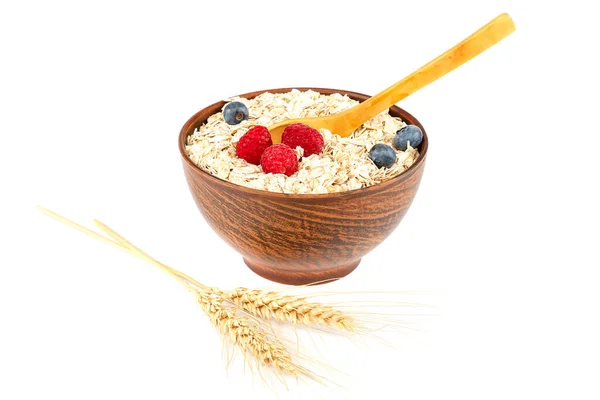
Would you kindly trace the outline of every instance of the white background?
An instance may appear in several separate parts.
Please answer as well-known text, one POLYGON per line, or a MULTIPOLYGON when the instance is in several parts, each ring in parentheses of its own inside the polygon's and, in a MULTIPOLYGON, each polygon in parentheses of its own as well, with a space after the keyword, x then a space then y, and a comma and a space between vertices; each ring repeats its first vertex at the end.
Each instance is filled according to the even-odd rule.
POLYGON ((599 399, 600 395, 599 294, 599 186, 598 71, 597 53, 600 33, 590 2, 465 1, 359 2, 300 1, 88 2, 5 1, 0 7, 0 171, 2 184, 0 278, 0 399, 106 399, 293 398, 360 399, 370 396, 409 399, 518 399, 545 398, 599 399), (271 391, 235 363, 226 375, 219 338, 188 292, 155 268, 44 217, 33 206, 39 203, 85 224, 98 217, 159 259, 207 283, 227 288, 271 286, 247 270, 240 257, 212 232, 197 210, 186 187, 176 144, 179 129, 194 112, 224 97, 259 89, 295 86, 333 87, 375 94, 459 41, 501 12, 512 14, 518 31, 490 51, 400 103, 424 124, 431 140, 428 161, 419 194, 401 226, 347 278, 326 287, 332 290, 434 290, 441 316, 428 319, 421 330, 397 338, 395 351, 384 350, 376 341, 362 346, 327 343, 328 362, 350 374, 344 389, 302 384, 271 391))

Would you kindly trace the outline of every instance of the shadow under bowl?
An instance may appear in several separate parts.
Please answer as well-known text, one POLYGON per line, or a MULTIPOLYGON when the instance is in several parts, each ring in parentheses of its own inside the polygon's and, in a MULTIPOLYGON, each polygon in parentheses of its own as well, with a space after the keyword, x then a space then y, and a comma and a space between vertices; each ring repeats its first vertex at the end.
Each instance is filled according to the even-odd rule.
MULTIPOLYGON (((225 181, 202 170, 191 161, 185 151, 187 138, 212 115, 220 111, 226 102, 221 101, 202 109, 186 122, 179 135, 179 148, 183 162, 184 171, 192 196, 205 219, 215 232, 241 255, 249 268, 262 277, 280 283, 299 285, 330 281, 346 276, 358 266, 362 258, 388 237, 401 221, 414 199, 422 177, 428 148, 428 138, 422 125, 411 114, 396 106, 390 107, 390 115, 401 118, 408 124, 418 125, 423 131, 424 137, 419 149, 419 157, 407 171, 393 178, 366 188, 330 194, 284 194, 248 188, 225 181)), ((364 101, 371 96, 343 90, 318 88, 296 88, 301 91, 312 90, 324 94, 342 93, 357 101, 364 101)), ((265 92, 276 93, 287 93, 294 88, 281 88, 248 93, 239 96, 250 99, 265 92)))

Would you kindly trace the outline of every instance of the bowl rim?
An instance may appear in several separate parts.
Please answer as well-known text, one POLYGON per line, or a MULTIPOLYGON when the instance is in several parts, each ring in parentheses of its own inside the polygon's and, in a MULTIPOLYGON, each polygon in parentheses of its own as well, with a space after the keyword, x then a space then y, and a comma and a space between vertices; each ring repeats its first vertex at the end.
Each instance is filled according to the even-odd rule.
MULTIPOLYGON (((411 114, 397 105, 390 107, 414 122, 420 127, 423 133, 423 140, 420 146, 418 158, 406 171, 386 181, 363 188, 339 192, 318 194, 314 193, 304 194, 275 192, 247 187, 233 183, 213 175, 197 166, 189 157, 185 151, 185 143, 187 143, 188 131, 190 127, 199 114, 203 113, 206 109, 215 107, 225 101, 221 100, 205 107, 197 112, 187 120, 181 129, 178 138, 178 144, 180 155, 189 167, 217 183, 249 194, 265 196, 276 198, 315 199, 337 198, 348 196, 365 195, 373 191, 383 190, 388 187, 399 181, 405 180, 413 174, 426 159, 428 147, 428 138, 425 130, 421 123, 411 114)), ((361 102, 373 96, 345 90, 325 88, 301 87, 291 87, 289 88, 277 88, 264 90, 260 90, 229 97, 239 97, 251 99, 263 93, 268 92, 284 93, 295 89, 302 91, 306 91, 310 90, 322 93, 321 91, 344 94, 351 98, 361 102)), ((194 125, 203 124, 205 121, 195 123, 194 125)))

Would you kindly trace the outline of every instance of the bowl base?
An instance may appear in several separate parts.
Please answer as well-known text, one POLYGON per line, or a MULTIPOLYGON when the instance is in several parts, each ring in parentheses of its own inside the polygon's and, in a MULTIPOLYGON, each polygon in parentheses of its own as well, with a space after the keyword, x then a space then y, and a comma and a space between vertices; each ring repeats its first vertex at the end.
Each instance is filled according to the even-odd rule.
POLYGON ((253 272, 266 279, 279 283, 291 285, 312 285, 328 283, 338 279, 344 277, 354 271, 360 263, 361 259, 355 261, 341 266, 333 267, 328 269, 310 270, 303 271, 285 270, 264 265, 248 260, 244 257, 244 262, 253 272))

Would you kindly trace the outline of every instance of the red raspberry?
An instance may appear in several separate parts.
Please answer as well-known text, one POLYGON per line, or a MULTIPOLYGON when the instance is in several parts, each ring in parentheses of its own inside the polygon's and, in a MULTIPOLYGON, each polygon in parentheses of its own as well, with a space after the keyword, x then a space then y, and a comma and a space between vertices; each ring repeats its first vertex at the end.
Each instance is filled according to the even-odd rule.
POLYGON ((313 154, 318 154, 321 152, 324 145, 324 141, 322 135, 315 129, 301 123, 294 123, 285 128, 282 135, 282 142, 294 150, 299 145, 304 151, 304 156, 307 157, 313 154))
POLYGON ((267 128, 263 126, 257 125, 246 132, 240 139, 236 147, 236 155, 250 163, 255 165, 259 165, 262 153, 272 144, 271 136, 267 128))
POLYGON ((266 149, 263 154, 260 161, 263 172, 277 174, 281 173, 290 176, 297 170, 298 164, 297 153, 288 146, 284 144, 275 144, 266 149))

